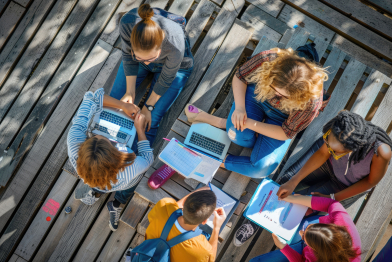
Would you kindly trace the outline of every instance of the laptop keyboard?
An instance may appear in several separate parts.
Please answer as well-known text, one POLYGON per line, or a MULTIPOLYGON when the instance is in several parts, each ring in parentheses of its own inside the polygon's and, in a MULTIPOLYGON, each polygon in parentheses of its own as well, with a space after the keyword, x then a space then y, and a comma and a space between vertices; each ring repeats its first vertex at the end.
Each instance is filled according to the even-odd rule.
POLYGON ((132 130, 132 129, 134 125, 132 121, 122 117, 116 115, 106 111, 102 111, 100 115, 100 119, 105 120, 109 122, 120 126, 126 128, 130 130, 132 130))
POLYGON ((202 135, 198 133, 193 132, 190 138, 190 143, 191 143, 219 155, 221 155, 225 147, 225 144, 219 142, 202 135))
MULTIPOLYGON (((100 131, 110 135, 110 136, 114 136, 113 133, 109 132, 109 130, 105 127, 101 126, 97 124, 95 124, 95 129, 96 129, 100 131)), ((116 137, 122 139, 126 140, 125 139, 127 138, 127 134, 120 131, 119 130, 115 136, 116 137)))

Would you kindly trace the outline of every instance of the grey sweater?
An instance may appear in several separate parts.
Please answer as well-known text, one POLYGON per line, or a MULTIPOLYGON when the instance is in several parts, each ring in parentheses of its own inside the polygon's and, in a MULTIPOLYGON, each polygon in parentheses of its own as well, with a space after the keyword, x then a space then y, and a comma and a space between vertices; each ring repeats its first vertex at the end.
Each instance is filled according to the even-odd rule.
MULTIPOLYGON (((158 59, 152 63, 157 64, 162 64, 162 71, 153 89, 156 94, 162 96, 171 85, 179 69, 190 69, 193 65, 193 58, 189 57, 184 57, 185 49, 185 37, 184 30, 181 25, 160 15, 155 14, 152 18, 165 32, 165 37, 162 44, 162 50, 158 59)), ((131 52, 132 49, 130 39, 132 29, 141 19, 137 12, 137 8, 131 10, 122 17, 120 24, 120 34, 122 41, 122 53, 124 70, 126 76, 134 76, 138 74, 139 62, 133 59, 131 52)))

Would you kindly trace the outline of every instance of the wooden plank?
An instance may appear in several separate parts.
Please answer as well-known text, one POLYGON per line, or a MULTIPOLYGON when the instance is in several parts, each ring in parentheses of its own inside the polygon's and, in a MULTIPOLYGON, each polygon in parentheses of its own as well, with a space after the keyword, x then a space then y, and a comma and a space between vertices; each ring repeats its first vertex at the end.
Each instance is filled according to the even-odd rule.
POLYGON ((0 18, 0 47, 4 45, 4 44, 11 35, 16 25, 21 18, 24 12, 25 12, 25 8, 11 1, 1 17, 0 18))
POLYGON ((4 9, 8 3, 9 2, 11 1, 9 0, 0 0, 0 15, 4 10, 4 9))
POLYGON ((55 222, 57 217, 62 210, 63 204, 66 202, 67 198, 78 181, 75 177, 64 171, 63 171, 43 203, 44 203, 38 212, 33 221, 25 233, 21 241, 15 251, 15 253, 26 260, 30 260, 38 247, 38 243, 40 243, 47 231, 55 222))
POLYGON ((241 195, 240 199, 239 199, 242 203, 247 204, 248 204, 253 195, 257 188, 259 184, 251 180, 246 187, 244 191, 245 194, 241 195))
POLYGON ((168 0, 147 0, 145 1, 146 5, 147 3, 151 5, 153 7, 164 9, 165 9, 166 6, 168 2, 168 0))
MULTIPOLYGON (((72 220, 76 211, 78 210, 79 206, 84 205, 81 201, 75 199, 74 196, 75 191, 69 196, 67 203, 63 206, 72 208, 72 214, 67 214, 62 210, 57 218, 57 219, 53 226, 50 230, 44 241, 41 246, 37 246, 39 249, 35 256, 33 260, 35 262, 47 261, 52 254, 57 245, 60 240, 61 236, 63 235, 69 224, 72 220)), ((84 185, 83 181, 79 180, 79 182, 76 188, 78 188, 83 185, 84 185)))
MULTIPOLYGON (((70 14, 58 33, 59 26, 62 24, 64 18, 67 17, 68 10, 64 10, 65 15, 53 14, 53 16, 60 16, 59 20, 55 19, 53 26, 46 18, 48 22, 41 26, 39 31, 30 44, 27 50, 5 83, 0 91, 0 99, 2 102, 0 109, 0 121, 2 120, 22 89, 30 74, 34 71, 33 76, 29 79, 29 83, 36 83, 37 93, 31 94, 36 97, 40 95, 43 87, 41 82, 34 82, 38 80, 36 77, 43 74, 42 69, 44 69, 44 76, 48 79, 55 70, 63 58, 67 53, 68 48, 73 44, 84 23, 93 11, 97 0, 87 0, 82 2, 78 2, 70 14), (44 53, 45 61, 40 61, 44 53), (55 39, 51 42, 54 35, 55 39), (49 44, 51 48, 47 49, 49 44), (36 69, 37 64, 39 68, 36 69)), ((30 101, 29 97, 22 96, 23 100, 20 99, 13 104, 17 105, 23 105, 30 101)), ((63 12, 60 7, 55 11, 63 12)), ((1 139, 0 145, 4 143, 1 139)), ((23 113, 23 108, 20 109, 23 113)))
POLYGON ((243 27, 243 22, 236 20, 227 36, 198 87, 195 91, 190 101, 190 103, 205 111, 209 111, 217 95, 229 76, 234 66, 237 62, 252 34, 248 29, 243 27))
POLYGON ((19 3, 17 4, 24 6, 22 7, 27 7, 27 5, 33 0, 12 0, 17 3, 19 3))
MULTIPOLYGON (((243 15, 241 16, 241 20, 245 20, 243 19, 245 16, 249 16, 254 18, 250 20, 256 20, 266 25, 277 32, 282 35, 290 28, 286 23, 276 18, 265 12, 259 8, 253 5, 250 5, 245 11, 243 15)), ((275 39, 269 38, 273 41, 275 39)))
MULTIPOLYGON (((39 29, 45 18, 53 7, 55 0, 35 0, 32 4, 28 9, 15 30, 12 36, 8 40, 5 46, 3 46, 0 55, 0 84, 2 84, 5 78, 16 63, 21 55, 22 55, 23 51, 39 29)), ((67 8, 65 5, 64 10, 66 14, 67 8)), ((74 0, 73 3, 77 3, 74 0)), ((55 23, 53 26, 55 27, 55 23)))
POLYGON ((295 51, 298 47, 303 45, 306 44, 308 39, 309 39, 310 33, 306 31, 306 30, 299 27, 294 31, 294 32, 292 36, 288 42, 286 48, 291 48, 295 51))
POLYGON ((349 214, 353 221, 356 221, 357 215, 359 215, 359 211, 364 202, 367 195, 366 193, 365 195, 361 196, 358 200, 353 203, 350 207, 346 208, 347 213, 349 214))
MULTIPOLYGON (((54 41, 53 45, 49 49, 18 97, 3 121, 0 125, 0 143, 7 145, 12 141, 14 141, 10 148, 17 152, 20 157, 26 152, 41 126, 47 119, 51 112, 59 101, 59 99, 67 89, 80 68, 89 52, 94 46, 98 38, 106 23, 115 9, 115 4, 120 0, 102 0, 100 2, 77 38, 69 52, 63 61, 53 59, 53 56, 60 56, 61 52, 65 52, 64 48, 73 43, 65 43, 61 40, 65 33, 69 33, 72 27, 71 22, 77 22, 72 20, 66 23, 54 41), (28 115, 27 121, 15 140, 14 135, 19 130, 28 115), (52 79, 51 76, 55 71, 56 66, 61 62, 61 64, 52 79), (111 9, 106 6, 110 4, 113 5, 111 9), (57 48, 57 44, 62 45, 61 48, 57 48), (31 107, 35 108, 30 114, 31 107)), ((11 173, 9 172, 2 176, 2 185, 5 185, 6 179, 11 173)), ((14 165, 17 165, 18 161, 14 159, 14 165)), ((4 166, 9 163, 3 163, 4 166)))
POLYGON ((366 0, 366 1, 371 3, 387 11, 391 14, 392 14, 392 3, 390 1, 380 0, 366 0))
POLYGON ((309 16, 317 21, 322 22, 327 26, 331 28, 339 34, 345 37, 359 45, 387 59, 392 60, 392 43, 386 39, 382 37, 354 21, 318 1, 287 0, 285 2, 296 6, 295 8, 309 16))
POLYGON ((274 242, 272 238, 272 234, 266 230, 263 230, 263 231, 255 243, 246 259, 246 262, 250 261, 253 258, 263 254, 267 253, 271 251, 274 245, 274 242))
POLYGON ((120 219, 125 225, 129 226, 134 229, 136 229, 139 222, 141 220, 149 205, 149 201, 146 200, 142 198, 138 195, 134 195, 131 200, 126 207, 121 216, 120 219))
POLYGON ((113 46, 114 46, 117 40, 120 40, 120 44, 121 43, 121 39, 119 38, 119 34, 118 23, 120 18, 121 20, 121 15, 125 12, 127 12, 137 7, 141 4, 142 0, 122 0, 120 4, 116 10, 110 21, 107 25, 100 38, 102 40, 113 46))
POLYGON ((346 104, 366 68, 366 66, 360 62, 352 58, 347 66, 333 92, 330 101, 324 110, 306 129, 304 133, 280 174, 281 175, 296 161, 304 154, 314 142, 314 138, 321 137, 323 125, 335 116, 346 104))
MULTIPOLYGON (((41 246, 37 246, 39 249, 32 261, 37 262, 48 261, 51 255, 58 244, 62 236, 67 229, 68 226, 74 217, 74 214, 78 211, 79 206, 84 205, 81 201, 75 199, 74 196, 74 191, 73 191, 64 207, 71 207, 72 211, 72 214, 67 214, 62 210, 58 216, 53 226, 50 230, 48 235, 45 237, 44 241, 41 246)), ((79 180, 79 182, 76 188, 78 188, 84 185, 83 181, 79 180)))
POLYGON ((120 261, 121 262, 125 262, 125 257, 124 257, 127 250, 132 249, 133 249, 137 246, 141 244, 144 240, 144 235, 142 235, 138 233, 136 233, 136 234, 132 240, 130 245, 129 246, 125 251, 123 256, 120 261))
POLYGON ((8 262, 26 262, 24 261, 28 262, 27 261, 20 257, 15 254, 13 254, 13 255, 8 262))
MULTIPOLYGON (((27 181, 22 181, 15 179, 5 192, 0 203, 4 204, 7 208, 7 213, 3 215, 0 224, 1 229, 3 230, 8 221, 8 224, 3 234, 0 239, 1 244, 0 251, 0 260, 3 260, 9 256, 14 247, 23 236, 23 232, 28 228, 29 222, 41 205, 47 192, 55 179, 57 178, 67 157, 67 147, 66 143, 67 135, 70 125, 69 125, 65 133, 61 138, 59 142, 54 149, 52 153, 29 190, 25 186, 27 181), (14 202, 8 205, 2 202, 10 197, 14 197, 14 202), (18 209, 17 206, 24 194, 26 195, 18 209), (17 208, 15 215, 12 211, 17 208), (19 189, 25 189, 22 191, 19 189)), ((45 218, 40 217, 40 223, 46 223, 45 218)), ((30 167, 30 171, 36 171, 36 168, 30 167)), ((38 238, 42 237, 43 235, 36 234, 38 238)), ((36 173, 30 174, 28 175, 36 175, 36 173)), ((37 158, 36 154, 33 158, 37 158)))
MULTIPOLYGON (((100 78, 95 79, 98 73, 104 64, 112 47, 102 41, 98 41, 91 54, 85 62, 61 101, 54 111, 45 128, 36 141, 34 145, 16 174, 12 182, 8 187, 1 199, 0 203, 3 207, 1 214, 2 218, 0 223, 3 228, 5 223, 22 198, 30 184, 40 169, 43 164, 52 152, 51 152, 77 109, 84 94, 92 83, 97 83, 100 78), (9 202, 5 201, 11 197, 15 201, 9 202)), ((59 151, 66 155, 66 149, 65 141, 67 134, 64 134, 64 144, 58 144, 59 151), (65 152, 59 149, 63 146, 65 152)), ((56 158, 52 153, 51 157, 56 158)), ((61 165, 65 162, 66 156, 61 165)), ((43 176, 44 182, 46 176, 43 176)), ((56 166, 56 161, 53 165, 56 166)))
POLYGON ((315 48, 319 56, 320 59, 320 61, 326 51, 331 41, 332 40, 325 41, 325 39, 321 37, 317 37, 315 38, 314 36, 310 36, 310 40, 311 40, 316 44, 315 48))
POLYGON ((210 19, 211 16, 215 9, 216 5, 213 3, 207 0, 201 0, 196 9, 187 23, 185 31, 189 39, 190 44, 191 48, 193 47, 202 32, 210 19))
POLYGON ((171 5, 168 11, 170 12, 181 16, 185 16, 189 10, 193 2, 193 0, 174 0, 171 5))
POLYGON ((149 207, 143 218, 139 224, 137 226, 137 233, 143 236, 145 236, 146 230, 149 225, 148 215, 151 210, 155 206, 153 205, 149 207))
POLYGON ((299 25, 299 27, 303 27, 306 31, 316 36, 322 37, 326 41, 331 41, 335 33, 335 32, 318 22, 313 19, 306 14, 297 10, 289 5, 285 5, 282 11, 278 17, 278 19, 286 23, 291 28, 295 26, 295 25, 299 25))
POLYGON ((357 60, 365 64, 370 67, 379 71, 392 79, 392 65, 380 59, 354 43, 340 35, 336 34, 334 38, 331 43, 333 45, 337 47, 357 60))
POLYGON ((123 225, 120 223, 118 231, 113 232, 99 256, 95 261, 98 262, 118 262, 121 258, 125 252, 130 243, 132 238, 136 234, 136 230, 130 227, 123 225))
POLYGON ((263 11, 252 5, 249 6, 241 17, 241 21, 247 22, 250 26, 254 28, 255 30, 251 38, 254 41, 258 41, 264 36, 274 41, 278 42, 284 32, 282 33, 278 32, 271 28, 265 18, 268 19, 268 15, 271 19, 269 20, 274 20, 278 21, 283 25, 287 27, 284 23, 272 17, 263 11))
POLYGON ((389 18, 383 15, 379 12, 356 0, 348 0, 344 1, 332 0, 323 0, 323 2, 329 4, 338 9, 344 14, 354 20, 359 21, 367 25, 377 32, 381 34, 385 37, 392 38, 392 20, 389 18))
POLYGON ((346 53, 345 53, 338 48, 334 46, 326 60, 323 66, 325 68, 327 68, 328 72, 328 80, 324 83, 323 88, 326 92, 334 79, 346 56, 346 53))
POLYGON ((81 205, 75 213, 73 219, 69 224, 67 228, 50 257, 48 261, 69 261, 78 247, 80 242, 81 241, 94 220, 106 203, 109 194, 103 194, 95 204, 91 205, 81 205))
POLYGON ((259 8, 274 17, 278 17, 278 16, 282 9, 285 4, 280 0, 247 0, 247 2, 248 2, 259 8))
POLYGON ((274 41, 267 39, 269 38, 263 37, 258 44, 253 52, 252 56, 253 56, 263 51, 270 50, 272 48, 276 47, 278 43, 274 41))
MULTIPOLYGON (((75 256, 71 261, 80 261, 84 262, 95 261, 95 258, 98 256, 106 241, 112 232, 108 224, 110 217, 107 207, 103 207, 97 219, 94 223, 92 227, 89 231, 87 237, 83 241, 83 243, 75 256)), ((115 193, 111 193, 109 196, 108 201, 113 201, 115 193)), ((124 207, 123 203, 119 207, 124 207)), ((121 230, 120 226, 117 230, 121 230)))
POLYGON ((360 115, 365 118, 382 87, 384 83, 390 84, 391 80, 377 70, 373 69, 367 78, 354 104, 351 111, 360 115))
POLYGON ((194 68, 183 90, 172 105, 162 120, 153 147, 156 148, 160 148, 162 144, 162 138, 166 136, 170 130, 173 124, 176 120, 180 112, 182 111, 191 95, 197 87, 199 80, 205 72, 211 60, 226 36, 236 17, 238 11, 239 13, 244 4, 244 0, 232 0, 234 2, 226 1, 214 22, 208 32, 198 50, 202 52, 197 52, 195 56, 194 68), (236 4, 234 8, 233 2, 236 4))
POLYGON ((154 204, 155 204, 160 200, 164 198, 171 198, 171 196, 169 195, 163 190, 159 188, 160 189, 153 190, 150 188, 149 188, 147 184, 148 180, 146 177, 143 177, 139 183, 138 187, 136 188, 135 193, 137 194, 144 199, 154 204))

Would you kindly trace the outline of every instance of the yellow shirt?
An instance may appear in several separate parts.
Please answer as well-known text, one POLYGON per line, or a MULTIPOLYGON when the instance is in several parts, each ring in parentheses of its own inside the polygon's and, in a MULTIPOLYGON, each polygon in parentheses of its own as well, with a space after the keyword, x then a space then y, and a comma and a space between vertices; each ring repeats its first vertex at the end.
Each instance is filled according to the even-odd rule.
MULTIPOLYGON (((204 235, 199 235, 199 236, 185 241, 174 246, 170 251, 170 258, 171 262, 211 262, 215 261, 215 255, 212 251, 212 247, 204 235)), ((148 218, 150 223, 146 231, 145 239, 152 239, 159 238, 166 223, 172 213, 179 208, 176 201, 170 198, 164 198, 158 202, 150 212, 148 218)), ((174 224, 166 240, 169 240, 181 234, 181 233, 174 224)))

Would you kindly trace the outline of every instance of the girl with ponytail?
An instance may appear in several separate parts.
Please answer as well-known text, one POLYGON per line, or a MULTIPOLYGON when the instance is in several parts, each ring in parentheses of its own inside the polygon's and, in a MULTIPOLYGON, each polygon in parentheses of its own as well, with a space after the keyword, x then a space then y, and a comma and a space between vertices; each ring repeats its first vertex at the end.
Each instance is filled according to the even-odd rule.
MULTIPOLYGON (((146 101, 141 110, 146 119, 146 135, 151 146, 154 141, 160 121, 182 90, 192 71, 193 65, 193 57, 190 48, 189 42, 185 34, 185 18, 174 15, 158 8, 151 8, 149 4, 143 4, 138 8, 132 9, 121 18, 120 25, 120 34, 122 42, 122 62, 119 68, 110 96, 132 105, 133 113, 137 113, 140 110, 135 99, 135 91, 147 76, 152 73, 153 77, 150 90, 146 101)), ((132 150, 137 152, 136 138, 132 150)))

